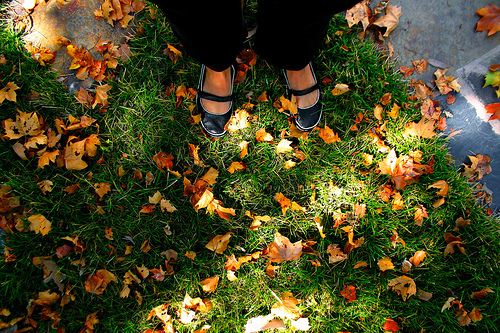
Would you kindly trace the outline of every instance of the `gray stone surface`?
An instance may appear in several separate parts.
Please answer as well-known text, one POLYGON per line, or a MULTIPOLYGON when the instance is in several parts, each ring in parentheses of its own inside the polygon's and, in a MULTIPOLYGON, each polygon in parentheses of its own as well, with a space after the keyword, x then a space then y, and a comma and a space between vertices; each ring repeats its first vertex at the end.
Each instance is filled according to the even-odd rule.
POLYGON ((500 32, 488 37, 486 32, 475 32, 476 25, 480 18, 475 11, 495 1, 488 0, 429 0, 425 1, 403 0, 391 0, 390 5, 401 6, 402 14, 399 25, 391 34, 387 40, 392 43, 398 65, 412 67, 411 61, 423 58, 430 62, 428 70, 421 74, 415 73, 408 78, 422 81, 429 83, 435 79, 433 72, 439 68, 450 68, 446 74, 459 78, 462 89, 456 96, 456 101, 449 105, 445 103, 445 96, 435 96, 443 108, 454 115, 447 120, 448 129, 446 133, 450 133, 450 129, 463 131, 449 140, 450 153, 454 156, 457 166, 468 162, 468 156, 480 154, 490 157, 493 172, 483 177, 481 181, 493 194, 492 210, 498 212, 500 208, 500 120, 488 121, 490 115, 486 113, 484 106, 490 103, 500 102, 492 87, 482 88, 484 84, 484 76, 488 71, 489 65, 495 63, 500 64, 500 32))

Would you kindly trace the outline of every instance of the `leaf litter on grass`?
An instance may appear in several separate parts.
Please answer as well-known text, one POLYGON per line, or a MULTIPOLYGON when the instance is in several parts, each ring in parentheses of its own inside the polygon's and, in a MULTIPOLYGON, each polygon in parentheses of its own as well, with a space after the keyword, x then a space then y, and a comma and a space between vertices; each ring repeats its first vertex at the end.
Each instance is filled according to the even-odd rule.
MULTIPOLYGON (((49 287, 84 310, 70 320, 68 306, 61 317, 40 307, 30 315, 43 326, 49 317, 53 326, 92 331, 95 325, 110 327, 117 314, 104 305, 112 298, 127 308, 127 322, 136 327, 163 327, 163 331, 186 330, 192 325, 223 331, 237 327, 253 332, 270 326, 313 331, 399 330, 398 322, 407 327, 432 327, 434 320, 411 303, 416 292, 416 284, 444 299, 443 278, 447 278, 447 288, 456 294, 481 290, 478 286, 461 283, 446 265, 472 259, 467 253, 484 252, 484 244, 497 244, 480 229, 489 224, 468 201, 453 194, 466 192, 448 166, 436 134, 439 117, 436 105, 424 101, 429 94, 422 85, 415 103, 407 99, 398 77, 381 73, 379 56, 367 57, 374 50, 364 49, 363 66, 381 81, 389 84, 373 91, 357 79, 356 69, 338 69, 338 82, 349 87, 343 94, 328 93, 325 104, 334 109, 347 102, 354 112, 326 114, 324 127, 305 136, 297 136, 286 118, 270 119, 265 113, 289 110, 293 115, 294 105, 272 86, 256 89, 246 81, 238 88, 255 106, 242 107, 233 120, 228 137, 210 144, 187 120, 190 101, 187 92, 197 79, 188 57, 164 52, 165 43, 157 53, 178 71, 177 78, 186 82, 182 93, 165 98, 163 125, 171 137, 141 131, 136 125, 142 120, 120 123, 121 136, 134 127, 135 146, 142 154, 135 153, 112 128, 113 122, 146 109, 141 100, 123 99, 115 89, 108 90, 110 98, 106 120, 96 114, 99 136, 107 140, 99 149, 86 140, 89 126, 71 129, 87 122, 84 118, 57 123, 53 135, 42 126, 42 132, 12 139, 24 147, 27 160, 18 162, 15 167, 30 176, 23 180, 13 176, 2 192, 2 228, 10 231, 2 271, 12 263, 22 265, 26 257, 29 261, 35 253, 16 244, 50 238, 36 256, 57 253, 57 258, 39 259, 44 278, 53 275, 55 286, 47 279, 49 287), (25 222, 36 213, 52 223, 41 235, 27 233, 25 222), (62 151, 44 161, 43 178, 38 178, 34 169, 25 162, 47 151, 62 151), (66 148, 79 165, 80 155, 85 168, 56 169, 58 155, 66 157, 66 148), (315 319, 316 310, 324 319, 333 315, 332 308, 341 313, 343 320, 330 324, 315 319), (372 323, 360 323, 350 313, 349 306, 358 307, 372 323), (38 135, 54 136, 61 134, 63 144, 50 147, 38 135), (227 169, 238 157, 245 158, 245 168, 232 173, 227 169), (202 299, 207 291, 214 303, 186 301, 188 293, 202 299), (54 183, 52 191, 40 192, 37 184, 46 178, 54 183), (402 276, 399 270, 403 259, 409 258, 414 268, 402 276), (176 258, 157 255, 168 249, 187 255, 176 258), (275 97, 252 100, 253 89, 275 97), (146 214, 140 213, 147 200, 152 208, 160 204, 163 211, 150 209, 146 214), (458 224, 452 207, 467 207, 455 212, 467 222, 458 224), (73 185, 76 178, 80 184, 78 192, 62 191, 73 185), (432 207, 438 196, 448 199, 440 207, 432 207), (75 251, 62 256, 62 242, 75 251), (138 313, 149 319, 139 323, 131 319, 138 313), (471 244, 472 233, 487 241, 471 244), (221 266, 227 270, 228 280, 219 278, 221 266), (115 173, 119 166, 136 173, 115 173), (22 193, 30 185, 38 194, 22 193), (363 91, 362 102, 351 91, 363 91), (452 234, 444 231, 450 226, 459 229, 452 234), (286 161, 296 162, 295 167, 285 168, 286 161), (150 175, 145 179, 137 175, 141 170, 150 175), (181 177, 179 171, 188 169, 192 171, 181 177), (348 307, 342 307, 344 297, 349 300, 348 307), (86 303, 91 292, 95 301, 86 303), (405 302, 395 301, 398 293, 405 302), (381 270, 372 268, 379 261, 381 270), (76 219, 83 213, 85 222, 76 219), (85 285, 90 291, 81 295, 85 285), (446 194, 444 182, 451 188, 446 194), (52 273, 66 273, 62 278, 52 273), (411 128, 405 138, 405 127, 411 128), (104 158, 96 163, 93 157, 104 158), (422 122, 426 128, 415 127, 422 122), (160 202, 168 199, 170 206, 160 202)), ((351 50, 363 47, 346 25, 337 19, 329 37, 342 44, 339 50, 325 48, 323 57, 356 60, 351 50)), ((374 14, 386 13, 386 18, 369 27, 390 33, 398 16, 394 8, 380 6, 374 14)), ((458 318, 438 317, 449 325, 461 325, 482 317, 476 309, 466 313, 456 302, 458 318)), ((240 78, 265 75, 253 57, 242 55, 240 78)), ((153 36, 137 38, 136 43, 152 54, 153 36)), ((17 101, 28 92, 25 82, 15 78, 17 101)), ((468 173, 480 178, 486 169, 479 161, 468 173)), ((152 7, 145 14, 145 21, 161 26, 152 7)), ((441 74, 443 92, 455 81, 441 74)), ((494 282, 486 270, 480 270, 484 281, 494 282)), ((438 316, 440 305, 424 305, 438 316)), ((34 298, 40 290, 29 288, 24 293, 34 298)), ((15 111, 2 118, 13 122, 15 111)), ((20 155, 9 147, 11 157, 20 155)), ((144 128, 156 122, 148 121, 144 128)), ((466 267, 460 273, 469 274, 466 267)))

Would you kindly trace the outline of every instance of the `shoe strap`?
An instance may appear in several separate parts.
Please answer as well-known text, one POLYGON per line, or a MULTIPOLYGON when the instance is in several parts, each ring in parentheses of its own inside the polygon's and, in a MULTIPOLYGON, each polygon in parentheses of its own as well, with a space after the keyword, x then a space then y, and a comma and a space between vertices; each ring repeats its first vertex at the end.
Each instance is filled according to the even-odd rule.
POLYGON ((308 88, 301 90, 296 90, 289 88, 288 89, 289 93, 296 96, 301 96, 306 95, 320 88, 318 83, 315 83, 314 85, 308 88))
POLYGON ((197 92, 200 98, 206 99, 217 102, 228 102, 232 101, 232 95, 226 96, 219 96, 203 91, 199 91, 197 92))

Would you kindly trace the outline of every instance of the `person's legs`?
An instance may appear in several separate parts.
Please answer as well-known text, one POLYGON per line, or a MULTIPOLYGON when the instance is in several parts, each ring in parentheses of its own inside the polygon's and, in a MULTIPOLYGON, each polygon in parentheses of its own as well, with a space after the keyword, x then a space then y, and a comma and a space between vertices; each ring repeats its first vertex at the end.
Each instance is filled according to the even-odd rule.
POLYGON ((309 89, 318 85, 313 70, 309 64, 316 55, 326 34, 330 21, 335 13, 348 9, 360 0, 310 0, 306 1, 296 0, 261 0, 259 4, 257 19, 258 28, 255 37, 255 50, 269 63, 284 70, 289 88, 299 92, 295 93, 299 112, 295 123, 301 130, 309 130, 315 127, 321 118, 322 110, 319 88, 309 89))
POLYGON ((189 55, 212 70, 219 72, 225 70, 233 64, 247 33, 243 17, 240 0, 219 0, 215 1, 199 0, 193 0, 188 2, 164 0, 153 0, 164 13, 174 33, 189 55))
POLYGON ((187 4, 181 1, 153 0, 164 13, 170 24, 173 31, 188 54, 203 65, 199 87, 200 91, 197 97, 197 103, 198 109, 202 116, 202 126, 209 135, 218 137, 225 134, 224 126, 231 115, 232 103, 231 98, 233 79, 230 66, 234 63, 237 55, 247 34, 242 12, 241 1, 235 0, 219 0, 215 1, 199 0, 193 0, 187 4))
POLYGON ((330 21, 334 14, 350 8, 360 0, 261 0, 259 4, 257 19, 258 28, 255 37, 255 48, 259 55, 271 64, 280 68, 297 71, 304 69, 317 53, 325 37, 330 21))

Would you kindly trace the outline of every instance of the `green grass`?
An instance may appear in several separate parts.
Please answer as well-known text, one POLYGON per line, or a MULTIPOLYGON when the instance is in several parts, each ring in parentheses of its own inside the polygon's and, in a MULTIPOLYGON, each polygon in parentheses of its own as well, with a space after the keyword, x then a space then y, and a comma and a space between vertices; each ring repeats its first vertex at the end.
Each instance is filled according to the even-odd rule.
MULTIPOLYGON (((27 112, 38 111, 54 129, 54 118, 87 115, 97 119, 101 144, 96 157, 87 159, 89 166, 82 171, 68 171, 53 164, 37 170, 37 159, 21 160, 11 149, 12 141, 0 141, 0 184, 9 184, 23 206, 14 211, 22 223, 32 214, 44 214, 52 223, 52 230, 46 235, 16 231, 5 236, 5 244, 18 259, 11 262, 0 261, 1 307, 12 311, 3 321, 26 315, 26 306, 42 291, 59 292, 53 281, 43 283, 43 271, 31 263, 35 256, 53 256, 75 298, 65 306, 51 305, 52 310, 59 309, 60 325, 68 332, 81 332, 87 315, 97 311, 100 323, 95 326, 98 332, 141 332, 148 328, 159 328, 157 319, 146 321, 152 307, 168 303, 178 332, 191 332, 207 323, 212 326, 209 332, 243 332, 248 318, 268 314, 276 300, 273 295, 289 291, 304 302, 299 304, 303 317, 309 318, 312 332, 381 332, 386 318, 394 318, 405 332, 493 332, 498 328, 499 308, 499 242, 497 222, 487 217, 481 207, 475 205, 470 188, 450 159, 443 139, 406 138, 402 135, 406 122, 418 120, 420 111, 408 99, 408 86, 386 57, 372 44, 356 39, 357 28, 349 29, 341 16, 334 17, 316 66, 320 78, 329 77, 336 83, 348 83, 351 90, 344 95, 332 96, 330 86, 325 87, 325 116, 320 125, 330 127, 342 138, 341 142, 326 144, 314 131, 307 141, 288 137, 307 158, 301 162, 289 152, 280 157, 275 151, 275 144, 255 141, 255 132, 263 127, 279 141, 281 131, 289 129, 287 119, 271 105, 285 92, 280 70, 259 59, 245 81, 236 87, 236 103, 239 107, 248 101, 247 94, 253 91, 254 108, 249 111, 257 117, 250 127, 213 142, 203 136, 199 126, 187 122, 190 101, 185 100, 176 109, 175 96, 165 95, 165 88, 171 84, 196 88, 200 66, 184 53, 175 65, 162 51, 169 44, 181 48, 162 16, 152 20, 146 12, 139 14, 139 24, 145 31, 129 41, 135 56, 121 66, 109 92, 110 105, 105 114, 81 105, 57 81, 57 76, 33 61, 23 49, 21 37, 5 27, 0 30, 0 52, 9 62, 0 66, 1 87, 11 80, 19 86, 17 102, 4 101, 0 110, 0 120, 15 117, 17 109, 27 112), (402 190, 404 208, 395 212, 377 196, 379 186, 391 183, 388 176, 373 172, 384 156, 365 134, 376 125, 372 110, 387 91, 402 109, 397 119, 388 118, 385 143, 402 156, 416 149, 423 151, 423 165, 434 159, 434 172, 402 190), (214 187, 214 196, 237 211, 230 221, 205 213, 205 208, 196 213, 184 192, 182 180, 158 169, 152 158, 159 151, 174 155, 174 170, 182 173, 189 166, 195 173, 187 176, 192 181, 209 170, 195 165, 187 144, 200 145, 200 159, 221 172, 214 187), (270 279, 265 272, 267 257, 243 265, 237 273, 238 281, 228 282, 224 268, 226 256, 234 253, 236 257, 262 250, 272 242, 276 231, 295 241, 314 239, 319 256, 304 253, 300 260, 280 263, 276 278, 270 279), (172 248, 180 254, 173 273, 160 282, 149 278, 133 286, 130 298, 119 298, 124 274, 143 264, 150 269, 164 266, 164 257, 159 253, 172 248), (328 264, 327 245, 347 243, 346 232, 333 228, 335 210, 350 215, 355 239, 365 237, 365 244, 351 252, 348 260, 335 264, 328 264), (181 324, 175 315, 186 293, 193 297, 211 298, 215 309, 198 317, 190 324, 181 324), (429 302, 412 295, 405 303, 393 290, 387 290, 388 280, 405 274, 415 280, 418 288, 434 294, 429 302), (482 320, 465 328, 459 326, 452 310, 440 310, 450 296, 458 297, 467 311, 477 306, 484 316, 482 320), (89 294, 84 287, 87 277, 102 268, 116 275, 117 283, 110 283, 102 295, 89 294), (178 209, 173 213, 162 213, 159 209, 148 215, 139 212, 157 190, 178 209), (81 255, 74 252, 60 260, 55 256, 55 249, 68 242, 61 238, 77 234, 88 248, 81 255), (216 254, 204 248, 210 238, 230 231, 234 233, 224 256, 216 254), (456 253, 443 258, 445 232, 451 232, 464 240, 466 255, 456 253), (450 186, 445 205, 435 209, 431 206, 438 197, 428 186, 438 180, 446 180, 450 186), (406 274, 401 273, 401 262, 419 250, 425 250, 428 254, 422 265, 406 274), (279 192, 306 208, 308 213, 288 211, 285 217, 274 195, 279 192), (256 215, 269 215, 273 219, 254 231, 248 230, 252 220, 244 215, 247 209, 256 215), (221 278, 215 294, 204 293, 198 282, 216 274, 221 278), (421 227, 414 225, 413 214, 418 204, 426 206, 429 215, 421 227), (355 285, 357 299, 350 303, 339 294, 344 285, 355 285), (384 256, 391 257, 396 267, 382 274, 376 262, 384 256), (94 183, 109 182, 112 190, 101 199, 94 193, 94 183), (132 177, 135 169, 154 174, 152 185, 132 177), (486 286, 496 291, 480 300, 470 299, 470 294, 486 286), (46 178, 54 183, 52 192, 42 195, 36 183, 46 178), (352 218, 355 203, 366 203, 366 216, 359 219, 352 218), (471 219, 473 223, 457 232, 452 232, 457 217, 471 219), (231 162, 242 160, 247 169, 231 174, 226 170, 231 162), (393 247, 389 239, 394 229, 407 244, 393 247), (249 154, 240 160, 238 142, 249 140, 249 154), (322 240, 313 219, 316 215, 321 217, 326 237, 322 240), (350 130, 359 111, 366 117, 356 131, 350 130), (62 189, 75 183, 81 184, 78 193, 68 194, 62 189), (24 99, 33 90, 40 92, 40 100, 32 102, 24 99), (373 154, 374 163, 364 167, 362 153, 373 154), (148 239, 152 248, 147 254, 140 251, 141 244, 148 239), (254 102, 262 91, 267 91, 269 102, 254 102), (84 268, 70 263, 81 256, 87 260, 84 268), (288 170, 283 167, 287 158, 296 161, 298 165, 288 170), (367 261, 367 268, 352 269, 357 261, 367 261), (113 240, 105 239, 105 228, 113 228, 113 240), (184 257, 185 251, 196 251, 195 261, 184 257), (136 290, 142 295, 142 306, 133 298, 136 290), (124 257, 126 245, 134 245, 132 253, 124 257), (117 176, 120 165, 128 172, 122 177, 117 176), (320 268, 310 264, 316 258, 322 263, 320 268), (315 190, 316 203, 308 203, 315 190), (168 224, 173 235, 163 232, 168 224), (116 249, 116 254, 110 254, 110 245, 116 249), (330 182, 339 189, 332 192, 330 182), (366 175, 359 170, 372 170, 366 175)), ((37 331, 52 332, 52 321, 42 316, 39 306, 30 317, 38 323, 37 331)), ((82 131, 81 138, 98 131, 93 126, 82 131)))

